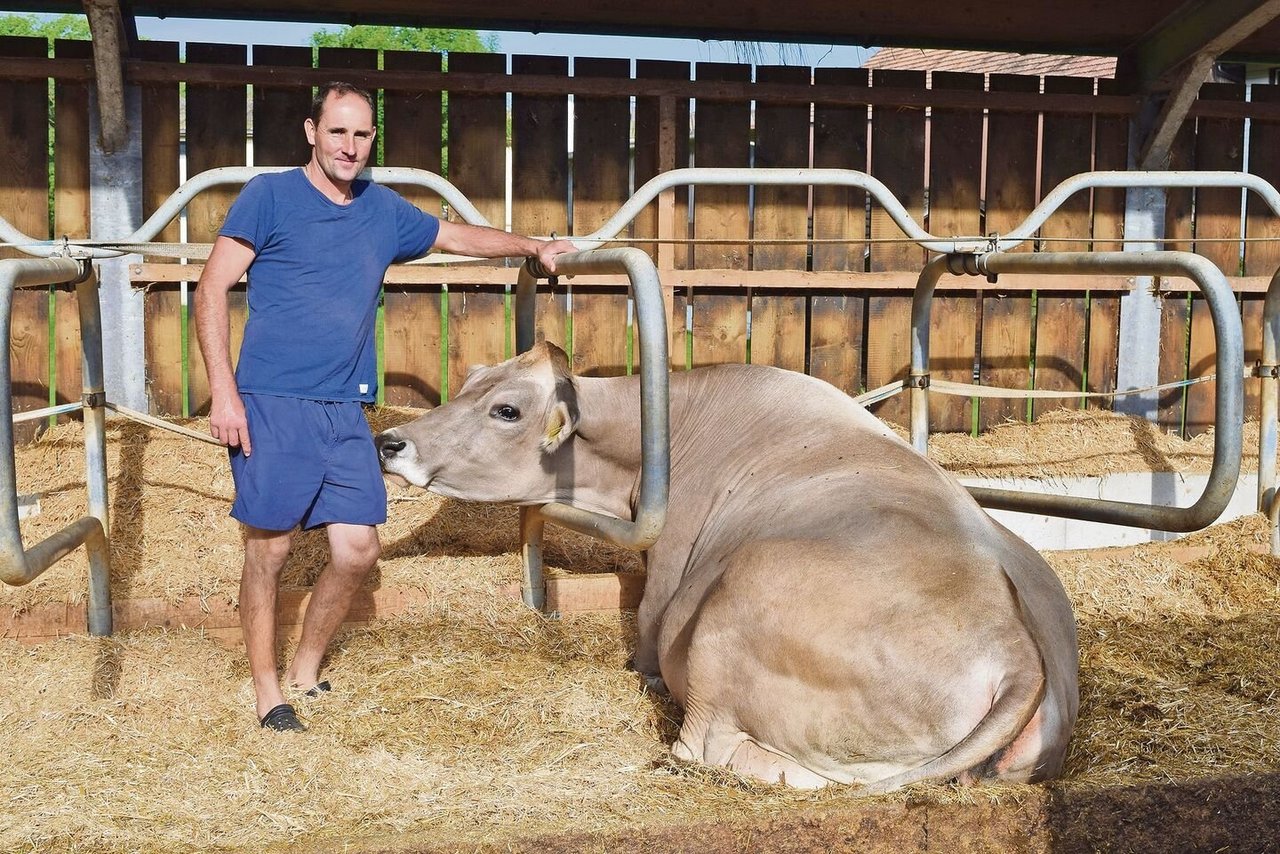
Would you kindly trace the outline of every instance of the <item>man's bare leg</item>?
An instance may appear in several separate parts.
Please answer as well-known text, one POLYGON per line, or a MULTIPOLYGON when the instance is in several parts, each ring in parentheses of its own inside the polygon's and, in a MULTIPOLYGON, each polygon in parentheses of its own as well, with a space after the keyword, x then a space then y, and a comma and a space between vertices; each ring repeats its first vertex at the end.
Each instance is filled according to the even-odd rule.
POLYGON ((288 556, 293 532, 267 531, 245 525, 245 557, 240 586, 239 605, 241 624, 256 697, 256 711, 259 719, 284 700, 279 682, 276 646, 276 614, 279 574, 288 556))
POLYGON ((301 638, 294 657, 285 675, 285 684, 309 690, 319 682, 319 669, 329 643, 346 616, 357 592, 380 556, 381 549, 376 528, 372 526, 332 523, 327 528, 330 550, 330 561, 316 581, 305 614, 301 638))

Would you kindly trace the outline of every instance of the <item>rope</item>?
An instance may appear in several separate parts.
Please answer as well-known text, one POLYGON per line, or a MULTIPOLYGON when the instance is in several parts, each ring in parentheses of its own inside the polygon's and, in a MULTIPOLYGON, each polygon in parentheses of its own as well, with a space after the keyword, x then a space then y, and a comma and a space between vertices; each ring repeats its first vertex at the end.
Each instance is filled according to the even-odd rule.
POLYGON ((126 407, 112 402, 108 401, 105 404, 106 408, 132 420, 180 434, 201 441, 221 446, 221 442, 207 433, 202 433, 126 407))
MULTIPOLYGON (((1015 389, 935 379, 930 379, 929 390, 949 395, 971 397, 1011 399, 1077 399, 1112 398, 1171 390, 1216 380, 1216 373, 1200 377, 1138 388, 1105 392, 1061 391, 1038 389, 1015 389)), ((868 406, 899 393, 907 387, 907 380, 899 380, 884 385, 854 397, 855 402, 868 406)), ((1247 380, 1253 376, 1251 369, 1245 369, 1244 376, 1247 380)))

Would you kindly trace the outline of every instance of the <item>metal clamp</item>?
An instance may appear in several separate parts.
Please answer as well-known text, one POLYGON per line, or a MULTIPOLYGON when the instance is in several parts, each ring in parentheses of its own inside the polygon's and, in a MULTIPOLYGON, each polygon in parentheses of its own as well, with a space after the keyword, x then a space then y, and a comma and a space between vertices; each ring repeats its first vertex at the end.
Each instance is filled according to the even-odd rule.
POLYGON ((82 395, 82 404, 85 408, 94 409, 106 407, 106 395, 105 391, 95 391, 86 393, 82 395))

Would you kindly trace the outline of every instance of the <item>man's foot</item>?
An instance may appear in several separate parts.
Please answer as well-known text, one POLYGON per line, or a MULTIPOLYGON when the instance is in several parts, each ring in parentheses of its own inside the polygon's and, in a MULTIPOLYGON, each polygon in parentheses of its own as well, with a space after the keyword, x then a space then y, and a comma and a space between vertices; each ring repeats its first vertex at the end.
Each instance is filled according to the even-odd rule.
POLYGON ((328 680, 324 680, 319 682, 305 692, 304 695, 311 698, 317 698, 324 694, 332 691, 332 686, 328 680))
POLYGON ((274 707, 263 716, 260 722, 261 727, 281 732, 304 732, 307 728, 297 717, 295 709, 289 704, 283 703, 274 707))

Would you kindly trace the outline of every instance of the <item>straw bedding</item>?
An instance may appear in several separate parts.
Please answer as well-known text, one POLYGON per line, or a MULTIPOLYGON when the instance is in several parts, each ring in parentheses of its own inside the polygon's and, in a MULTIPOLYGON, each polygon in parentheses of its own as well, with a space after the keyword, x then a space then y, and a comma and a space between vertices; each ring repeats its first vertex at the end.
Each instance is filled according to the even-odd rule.
MULTIPOLYGON (((754 784, 721 771, 672 764, 666 750, 678 728, 678 710, 646 693, 626 667, 634 630, 629 613, 544 619, 496 591, 519 576, 517 512, 393 489, 382 560, 371 585, 427 591, 425 602, 402 616, 342 631, 324 671, 337 690, 318 700, 293 698, 312 730, 301 737, 270 735, 256 729, 244 657, 195 631, 142 630, 108 639, 71 637, 31 647, 0 639, 0 739, 9 765, 0 777, 0 851, 403 850, 521 846, 523 840, 579 840, 560 850, 622 850, 619 833, 693 833, 688 851, 708 843, 707 828, 755 826, 860 809, 1013 810, 1028 804, 1041 812, 1040 832, 1060 835, 1045 800, 1215 779, 1273 780, 1280 760, 1280 563, 1256 553, 1267 526, 1255 516, 1170 545, 1048 555, 1074 601, 1080 630, 1082 711, 1065 779, 1051 787, 924 785, 864 804, 847 788, 802 794, 754 784), (1183 559, 1187 542, 1202 547, 1196 560, 1183 559)), ((113 422, 108 431, 115 597, 236 597, 240 543, 227 513, 232 487, 220 449, 139 425, 113 422)), ((1120 417, 1070 414, 1037 425, 1002 428, 979 440, 938 436, 936 457, 966 473, 1028 473, 1057 464, 1098 473, 1136 462, 1186 467, 1207 465, 1211 446, 1177 442, 1120 417)), ((28 546, 84 512, 83 451, 78 425, 59 426, 17 453, 21 492, 39 493, 42 513, 22 524, 28 546)), ((83 598, 86 564, 80 549, 26 588, 0 588, 0 607, 15 611, 83 598)), ((548 528, 547 563, 565 571, 637 570, 632 554, 548 528)), ((304 534, 286 571, 285 585, 307 586, 324 563, 323 537, 304 534)), ((371 416, 377 428, 406 419, 404 412, 382 411, 371 416)), ((749 851, 751 835, 729 834, 726 846, 749 851)))

